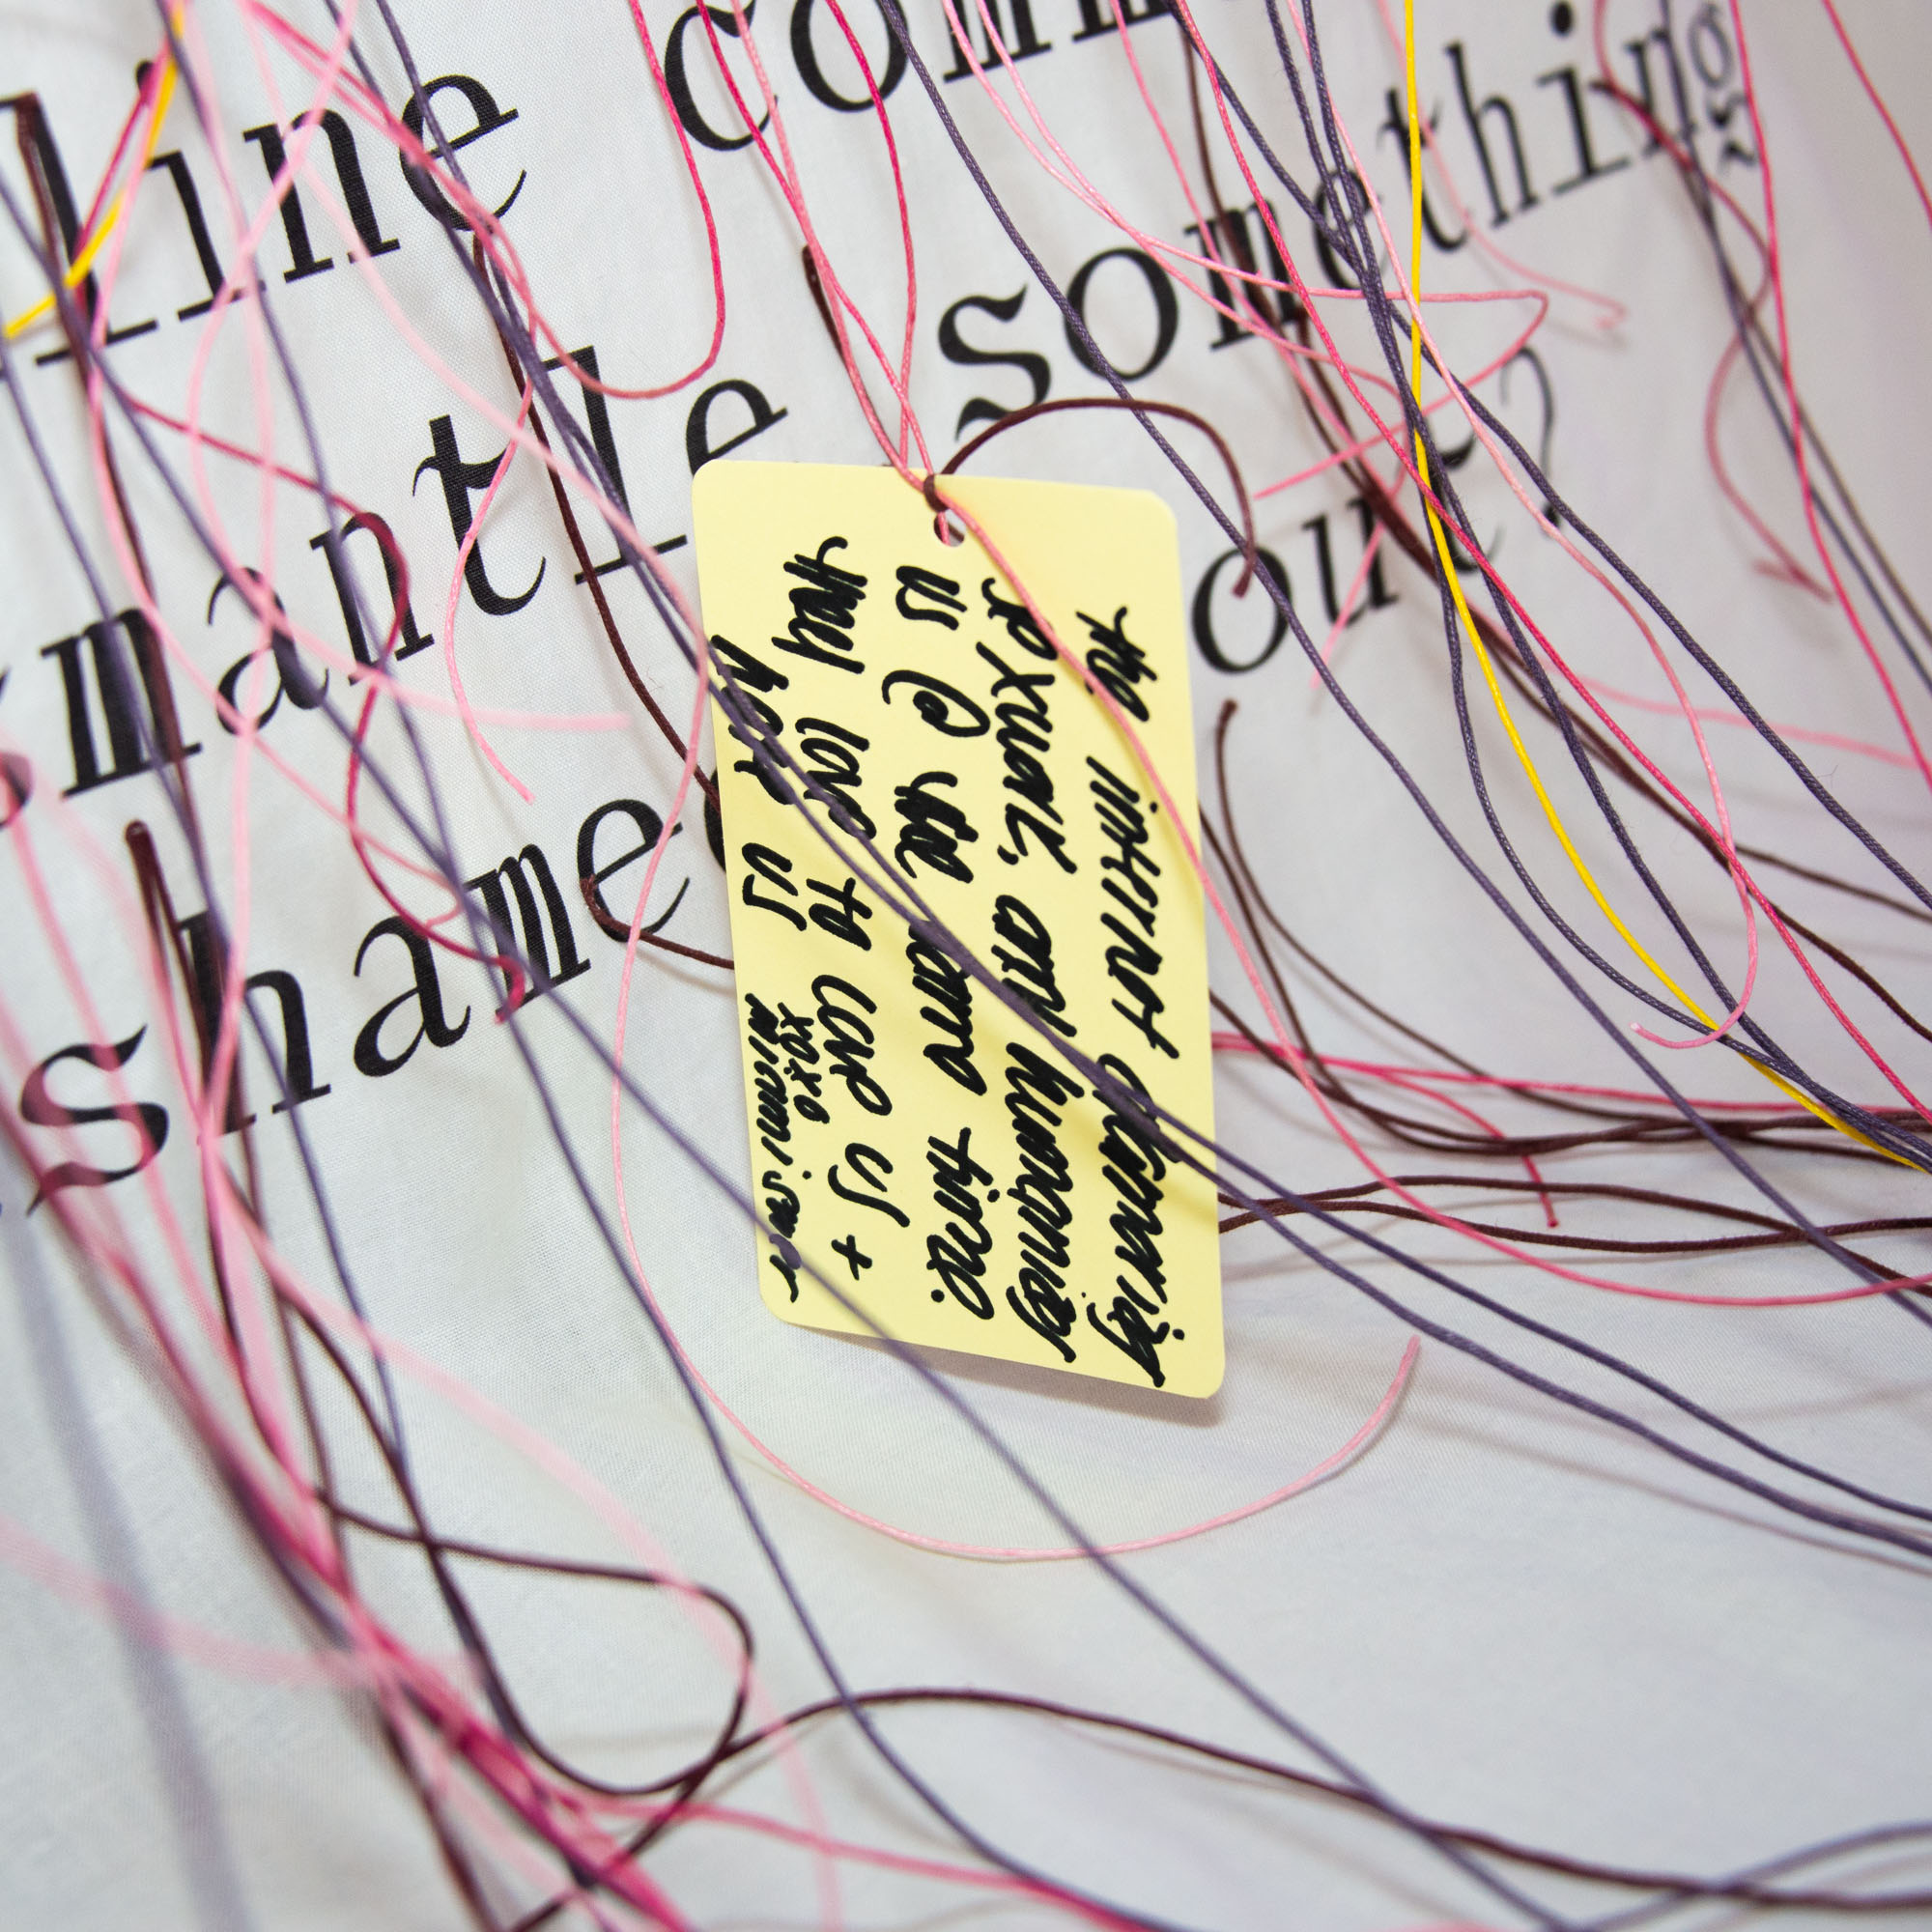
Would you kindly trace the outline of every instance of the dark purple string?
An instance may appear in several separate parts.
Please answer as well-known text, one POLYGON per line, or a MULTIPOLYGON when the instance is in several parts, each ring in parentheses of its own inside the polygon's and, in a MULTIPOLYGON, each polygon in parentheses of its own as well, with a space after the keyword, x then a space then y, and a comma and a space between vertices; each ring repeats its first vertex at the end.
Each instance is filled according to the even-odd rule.
MULTIPOLYGON (((675 1128, 670 1127, 668 1122, 663 1119, 654 1108, 649 1107, 648 1102, 644 1102, 641 1095, 637 1094, 634 1091, 633 1097, 639 1099, 640 1103, 646 1105, 646 1110, 652 1114, 654 1118, 658 1119, 660 1125, 664 1126, 667 1130, 670 1132, 674 1140, 678 1141, 681 1145, 685 1145, 687 1152, 693 1151, 682 1140, 682 1136, 677 1134, 675 1128)), ((557 418, 560 425, 569 425, 573 430, 575 426, 567 412, 557 412, 557 418)), ((541 1076, 537 1074, 533 1065, 528 1062, 526 1056, 526 1065, 530 1065, 530 1069, 533 1080, 540 1089, 542 1085, 541 1076)), ((561 1142, 561 1122, 555 1120, 554 1115, 552 1115, 553 1123, 558 1134, 561 1142)), ((824 1284, 837 1295, 842 1300, 844 1297, 839 1295, 836 1286, 828 1282, 824 1284)), ((673 636, 682 646, 685 640, 678 637, 674 625, 672 628, 673 636)), ((922 77, 926 80, 929 91, 930 89, 930 77, 922 71, 922 77)), ((607 1246, 609 1243, 609 1233, 608 1229, 599 1230, 605 1234, 607 1241, 607 1246)), ((289 377, 292 383, 294 382, 293 371, 288 371, 289 377)), ((309 426, 305 420, 304 425, 305 433, 309 432, 309 426)), ((807 781, 807 789, 810 791, 811 787, 809 779, 807 781)), ((520 1051, 523 1050, 523 1044, 520 1036, 519 1037, 520 1051)), ((558 1001, 559 1007, 563 1007, 565 1003, 558 1001)), ((582 1177, 579 1175, 580 1185, 582 1185, 582 1177)), ((338 724, 338 728, 341 728, 339 721, 336 721, 338 724)), ((714 1177, 714 1178, 722 1180, 722 1177, 714 1177)), ((429 849, 425 842, 425 850, 429 849)), ((271 1051, 270 1057, 272 1061, 273 1056, 271 1051)), ((1155 440, 1161 440, 1157 436, 1155 440)), ((151 448, 150 452, 151 458, 153 453, 151 448)), ((281 1069, 277 1067, 278 1075, 281 1069)), ((592 455, 594 462, 594 451, 592 455)), ((593 1040, 592 1045, 596 1044, 593 1040)), ((820 796, 822 802, 822 793, 820 796)), ((686 647, 688 652, 688 646, 684 646, 686 647)), ((513 1028, 513 1031, 517 1030, 513 1028)))

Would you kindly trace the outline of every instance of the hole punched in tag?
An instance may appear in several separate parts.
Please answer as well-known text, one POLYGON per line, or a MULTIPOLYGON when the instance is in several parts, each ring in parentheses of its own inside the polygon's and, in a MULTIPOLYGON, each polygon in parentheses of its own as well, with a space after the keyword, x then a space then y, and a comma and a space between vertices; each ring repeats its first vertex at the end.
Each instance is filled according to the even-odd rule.
POLYGON ((935 534, 941 542, 950 548, 957 547, 965 541, 965 532, 952 519, 950 506, 938 493, 936 475, 928 471, 922 481, 922 491, 927 504, 934 511, 933 526, 935 534))

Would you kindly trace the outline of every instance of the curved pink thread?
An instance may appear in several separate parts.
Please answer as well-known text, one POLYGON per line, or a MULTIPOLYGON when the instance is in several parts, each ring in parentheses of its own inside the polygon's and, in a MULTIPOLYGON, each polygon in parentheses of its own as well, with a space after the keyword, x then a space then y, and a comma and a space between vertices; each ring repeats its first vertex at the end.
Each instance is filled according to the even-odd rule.
MULTIPOLYGON (((1371 1076, 1399 1076, 1412 1082, 1481 1086, 1522 1094, 1560 1094, 1613 1099, 1634 1104, 1648 1104, 1667 1111, 1669 1103, 1654 1091, 1625 1089, 1603 1085, 1474 1073, 1463 1069, 1390 1065, 1323 1053, 1322 1064, 1371 1076)), ((1690 1103, 1701 1112, 1726 1111, 1753 1115, 1806 1116, 1807 1110, 1791 1101, 1751 1101, 1692 1097, 1690 1103)), ((1215 1051, 1261 1052, 1287 1059, 1273 1042, 1258 1043, 1238 1032, 1216 1032, 1210 1036, 1215 1051)))
MULTIPOLYGON (((1705 439, 1707 458, 1721 495, 1738 511, 1773 559, 1758 566, 1766 575, 1830 601, 1830 588, 1812 578, 1770 528, 1732 477, 1721 449, 1718 429, 1718 412, 1722 391, 1742 351, 1735 333, 1719 358, 1706 399, 1705 439)), ((1663 149, 1686 178, 1696 177, 1702 189, 1723 207, 1757 249, 1762 263, 1765 257, 1764 238, 1748 214, 1719 182, 1704 174, 1700 163, 1682 140, 1618 82, 1610 70, 1605 33, 1608 0, 1593 0, 1592 36, 1599 71, 1591 83, 1634 119, 1658 148, 1663 149)), ((1746 305, 1747 318, 1754 318, 1766 292, 1763 281, 1746 305)))
POLYGON ((699 8, 698 16, 721 76, 761 159, 766 163, 803 235, 825 298, 838 347, 856 399, 883 453, 900 473, 907 474, 907 438, 917 444, 923 466, 929 469, 932 463, 912 409, 909 392, 915 289, 910 215, 889 116, 869 64, 851 32, 838 0, 827 0, 860 67, 886 145, 899 207, 902 242, 907 269, 907 327, 900 365, 896 370, 838 278, 812 223, 794 162, 783 117, 752 33, 742 0, 730 0, 737 36, 751 62, 782 160, 774 157, 759 120, 751 113, 724 58, 710 8, 699 8), (890 439, 878 417, 857 365, 845 328, 846 316, 856 324, 900 406, 900 435, 896 444, 890 439))
MULTIPOLYGON (((816 1501, 854 1523, 899 1542, 937 1553, 1004 1561, 1054 1560, 1085 1551, 1009 1548, 933 1538, 895 1525, 856 1508, 811 1481, 761 1438, 722 1396, 691 1356, 654 1291, 638 1247, 624 1178, 622 1079, 612 1073, 610 1114, 613 1189, 620 1227, 634 1277, 651 1307, 661 1332, 713 1406, 771 1467, 816 1501)), ((1146 1548, 1184 1539, 1263 1510, 1335 1472, 1371 1441, 1394 1408, 1413 1366, 1416 1345, 1412 1337, 1392 1383, 1367 1424, 1344 1447, 1313 1470, 1267 1496, 1210 1520, 1119 1546, 1118 1551, 1146 1548)), ((612 1065, 623 1065, 633 979, 648 902, 668 840, 660 839, 651 852, 627 934, 612 1040, 612 1065)), ((687 752, 666 822, 675 824, 684 808, 695 773, 698 728, 707 696, 709 653, 706 633, 696 633, 703 660, 687 752)), ((1014 581, 994 553, 995 562, 1014 581)), ((1111 1545, 1102 1553, 1118 1553, 1111 1545)))
MULTIPOLYGON (((214 1108, 212 1094, 204 1094, 196 1109, 204 1142, 212 1141, 214 1133, 211 1131, 214 1108)), ((165 1196, 158 1194, 158 1177, 153 1171, 151 1162, 146 1183, 151 1192, 155 1192, 158 1203, 163 1208, 163 1219, 168 1226, 173 1227, 172 1216, 165 1211, 165 1196)), ((213 1419, 204 1406, 190 1403, 191 1417, 201 1425, 205 1433, 218 1435, 219 1432, 209 1427, 213 1419)), ((57 923, 51 919, 51 908, 42 896, 41 905, 43 923, 57 934, 58 930, 57 923)), ((91 412, 98 433, 100 422, 99 408, 99 392, 98 383, 91 400, 93 407, 91 412)), ((123 532, 117 527, 112 534, 121 545, 124 562, 129 562, 123 532)), ((286 1461, 289 1456, 285 1439, 277 1450, 277 1461, 286 1461)), ((245 1383, 249 1374, 245 1357, 235 1364, 241 1370, 245 1383)), ((98 1037, 106 1037, 105 1030, 99 1026, 97 1019, 90 1015, 93 1022, 92 1029, 98 1037)), ((262 1423, 259 1400, 251 1400, 250 1407, 256 1412, 258 1428, 262 1423)), ((175 1034, 178 1056, 180 1047, 179 1029, 173 1025, 173 1013, 169 1012, 171 1031, 175 1034)), ((74 1204, 70 1201, 57 1201, 57 1210, 71 1208, 74 1204)), ((177 1241, 177 1261, 185 1260, 177 1241)), ((218 1082, 212 1091, 215 1094, 222 1092, 218 1082)), ((207 1305, 204 1296, 201 1306, 205 1312, 207 1305)), ((125 1089, 125 1083, 116 1082, 121 1086, 125 1089)), ((56 938, 57 950, 60 942, 56 938)), ((215 1338, 219 1347, 218 1334, 215 1338)), ((205 1175, 205 1180, 211 1178, 205 1175)))
MULTIPOLYGON (((1718 823, 1715 828, 1605 711, 1550 642, 1475 544, 1468 544, 1470 555, 1589 708, 1639 764, 1723 848, 1735 886, 1762 908, 1825 1007, 1896 1093, 1930 1122, 1932 1116, 1833 998, 1786 924, 1738 859, 1715 768, 1696 715, 1654 634, 1618 586, 1611 583, 1592 560, 1582 555, 1560 526, 1552 528, 1501 456, 1485 426, 1471 415, 1470 424, 1525 510, 1633 617, 1680 698, 1679 709, 1690 726, 1712 787, 1718 823)), ((1633 1029, 1658 1045, 1698 1045, 1717 1036, 1745 1009, 1755 970, 1756 941, 1754 922, 1746 904, 1749 961, 1744 995, 1730 1016, 1716 1029, 1685 1042, 1666 1042, 1642 1027, 1633 1029)), ((1388 233, 1378 198, 1365 181, 1365 193, 1385 241, 1388 233)), ((1396 443, 1397 453, 1413 479, 1415 472, 1405 451, 1396 443)), ((1440 514, 1447 516, 1432 491, 1426 493, 1440 514)), ((1426 323, 1417 318, 1417 326, 1430 341, 1426 323)))
MULTIPOLYGON (((1139 246, 1172 265, 1184 264, 1208 272, 1211 284, 1205 288, 1175 268, 1175 279, 1203 305, 1266 342, 1285 365, 1308 406, 1346 444, 1349 434, 1320 390, 1307 382, 1302 362, 1332 358, 1301 347, 1275 330, 1257 329, 1253 318, 1212 294, 1211 277, 1282 294, 1361 300, 1359 290, 1306 286, 1297 277, 1290 283, 1231 264, 1220 253, 1187 250, 1133 224, 1093 185, 1055 137, 1029 92, 990 14, 990 0, 976 0, 990 43, 1013 90, 1057 160, 1049 160, 1017 123, 990 80, 953 9, 954 0, 942 0, 956 43, 968 66, 1010 131, 1045 173, 1139 246)), ((1521 298, 1536 304, 1536 319, 1484 375, 1515 357, 1548 314, 1548 300, 1542 289, 1478 293, 1436 292, 1426 299, 1441 302, 1482 303, 1521 298)), ((1126 28, 1122 24, 1120 44, 1131 67, 1147 112, 1157 128, 1187 202, 1205 238, 1210 235, 1144 78, 1126 28)), ((1396 387, 1383 372, 1356 365, 1356 379, 1397 396, 1396 387)), ((1346 454, 1323 460, 1309 475, 1348 458, 1346 454)), ((1257 499, 1287 486, 1277 483, 1253 492, 1257 499)))
POLYGON ((1883 123, 1911 179, 1922 210, 1932 224, 1932 199, 1918 165, 1892 113, 1869 75, 1833 0, 1820 0, 1837 40, 1874 109, 1883 123))
MULTIPOLYGON (((1832 996, 1802 948, 1738 860, 1716 773, 1695 716, 1654 635, 1618 587, 1610 583, 1591 560, 1583 556, 1560 527, 1552 529, 1496 449, 1481 422, 1471 419, 1471 428, 1490 450, 1507 483, 1541 527, 1548 531, 1577 562, 1617 600, 1638 626, 1681 700, 1680 707, 1692 730, 1711 783, 1719 823, 1715 828, 1602 708, 1529 615, 1512 590, 1472 542, 1469 554, 1550 658, 1557 668, 1605 725, 1657 781, 1715 838, 1722 844, 1735 884, 1764 910, 1828 1010, 1893 1088, 1921 1117, 1932 1120, 1922 1105, 1832 996)), ((1378 197, 1365 180, 1366 196, 1386 242, 1387 230, 1378 197)), ((1747 905, 1747 923, 1752 973, 1756 951, 1755 930, 1747 905)), ((1392 437, 1392 445, 1412 478, 1416 474, 1406 453, 1392 437)), ((1698 1045, 1720 1031, 1726 1023, 1686 1043, 1698 1045)), ((1750 977, 1747 973, 1745 995, 1729 1018, 1735 1019, 1748 997, 1750 977)), ((1644 1029, 1634 1029, 1660 1045, 1680 1043, 1662 1041, 1644 1029)), ((1365 400, 1356 394, 1357 403, 1375 419, 1365 400)), ((1417 325, 1428 341, 1427 324, 1418 317, 1417 325)), ((1427 494, 1439 512, 1443 510, 1431 490, 1427 494)), ((1345 382, 1349 381, 1347 369, 1341 370, 1345 382)))
POLYGON ((71 1560, 9 1517, 0 1516, 0 1561, 73 1606, 111 1620, 145 1646, 168 1652, 226 1675, 283 1686, 367 1690, 378 1684, 381 1674, 362 1660, 337 1655, 280 1651, 225 1635, 210 1628, 159 1611, 143 1597, 71 1560))
MULTIPOLYGON (((1368 582, 1387 527, 1378 521, 1363 550, 1362 555, 1338 608, 1337 613, 1320 652, 1321 666, 1331 666, 1336 649, 1355 613, 1355 607, 1368 582)), ((1310 668, 1309 688, 1311 695, 1319 694, 1325 689, 1318 668, 1310 668)))
MULTIPOLYGON (((1781 737, 1838 751, 1901 769, 1913 769, 1913 762, 1908 754, 1838 733, 1813 729, 1781 721, 1773 726, 1781 737)), ((1581 682, 1607 700, 1662 716, 1682 716, 1682 706, 1619 689, 1599 678, 1584 676, 1581 682)), ((1754 728, 1735 710, 1694 706, 1693 714, 1699 723, 1747 730, 1754 728)))
MULTIPOLYGON (((481 502, 460 545, 445 604, 441 639, 443 663, 459 711, 472 739, 488 762, 526 805, 532 800, 532 792, 507 768, 480 729, 470 706, 456 660, 455 643, 456 621, 468 562, 480 537, 482 526, 508 473, 517 445, 513 440, 498 460, 481 502)), ((527 379, 522 387, 516 419, 517 430, 521 433, 529 416, 534 385, 527 379)))
MULTIPOLYGON (((1516 274, 1527 276, 1540 286, 1572 295, 1598 310, 1597 327, 1605 331, 1616 328, 1629 315, 1627 306, 1605 294, 1528 267, 1505 252, 1474 218, 1443 156, 1427 112, 1420 116, 1421 142, 1436 164, 1437 178, 1466 236, 1480 253, 1516 274)), ((1394 18, 1387 0, 1377 0, 1378 11, 1389 43, 1399 55, 1405 51, 1405 39, 1394 18)))
MULTIPOLYGON (((1339 355, 1316 306, 1307 298, 1307 292, 1293 267, 1293 256, 1280 233, 1261 188, 1256 182, 1236 140, 1228 118, 1228 111, 1214 77, 1214 71, 1210 61, 1208 67, 1209 83, 1229 144, 1269 234, 1310 318, 1321 336, 1329 356, 1357 404, 1383 432, 1391 447, 1404 468, 1414 477, 1413 467, 1402 440, 1378 417, 1362 395, 1345 359, 1339 355)), ((1510 1245, 1480 1235, 1465 1224, 1444 1215, 1426 1201, 1414 1200, 1410 1204, 1427 1218, 1468 1236, 1482 1245, 1493 1248, 1525 1264, 1558 1276, 1591 1286, 1603 1288, 1614 1292, 1632 1292, 1648 1297, 1656 1295, 1657 1292, 1638 1288, 1630 1284, 1621 1284, 1599 1277, 1583 1275, 1578 1271, 1566 1268, 1510 1245)), ((1244 971, 1285 1052, 1292 1055, 1293 1047, 1286 1035, 1286 1031, 1256 973, 1238 934, 1232 929, 1232 924, 1212 889, 1211 883, 1200 868, 1198 855, 1194 855, 1193 862, 1225 930, 1229 932, 1237 956, 1242 962, 1244 971)), ((1362 1163, 1382 1181, 1392 1187, 1399 1197, 1407 1198, 1398 1184, 1369 1155, 1340 1119, 1328 1106, 1303 1068, 1297 1067, 1297 1072, 1310 1098, 1330 1126, 1362 1163)), ((1786 945, 1793 950, 1816 989, 1833 1014, 1881 1068, 1896 1089, 1902 1089, 1902 1084, 1882 1062, 1832 998, 1788 932, 1773 912, 1773 917, 1786 945)), ((1471 554, 1489 576, 1509 598, 1513 608, 1520 613, 1520 607, 1495 575, 1492 568, 1481 554, 1480 550, 1471 545, 1471 554)), ((1199 46, 1199 35, 1184 0, 1177 0, 1177 13, 1199 46)), ((1727 834, 1721 834, 1732 868, 1734 881, 1741 882, 1743 877, 1727 834)), ((1515 477, 1505 471, 1511 486, 1521 496, 1520 486, 1515 477)), ((1378 222, 1380 218, 1379 204, 1375 202, 1374 192, 1371 187, 1368 191, 1371 202, 1376 208, 1378 222)), ((1606 721, 1621 739, 1625 735, 1615 725, 1613 721, 1606 721)), ((1107 704, 1105 694, 1096 692, 1094 696, 1102 704, 1107 704)), ((1650 761, 1645 759, 1645 766, 1659 777, 1650 761)), ((1674 673, 1665 665, 1666 672, 1676 684, 1674 673)), ((1538 633, 1539 640, 1548 649, 1547 640, 1538 633)), ((1418 327, 1427 327, 1417 316, 1418 327)), ((1721 814, 1722 807, 1719 793, 1719 809, 1721 814)), ((1711 776, 1715 782, 1715 771, 1711 769, 1711 776)), ((1863 1291, 1852 1291, 1854 1296, 1863 1291)), ((1529 505, 1531 512, 1535 514, 1534 505, 1529 505)), ((1479 432, 1481 425, 1472 424, 1479 432)), ((1431 491, 1430 497, 1434 502, 1434 495, 1431 491)), ((1692 719, 1693 731, 1697 728, 1692 719)), ((1565 666, 1565 675, 1569 674, 1565 666)))
MULTIPOLYGON (((1494 438, 1464 405, 1464 416, 1511 489, 1541 529, 1554 537, 1566 554, 1618 603, 1638 628, 1679 697, 1681 707, 1692 732, 1712 793, 1718 823, 1714 831, 1678 789, 1584 693, 1586 699, 1642 767, 1704 825, 1721 844, 1746 921, 1747 968, 1740 996, 1728 1013, 1715 1025, 1684 1041, 1669 1040, 1639 1024, 1632 1030, 1656 1045, 1673 1050, 1711 1043, 1727 1032, 1747 1008, 1755 984, 1758 950, 1754 913, 1730 832, 1727 809, 1713 760, 1683 688, 1651 629, 1625 595, 1591 559, 1584 556, 1566 532, 1544 516, 1504 460, 1494 438)), ((1451 389, 1460 395, 1463 387, 1449 373, 1452 365, 1434 337, 1404 278, 1398 251, 1388 230, 1379 197, 1364 177, 1361 185, 1387 250, 1399 289, 1407 298, 1414 326, 1433 354, 1451 389)), ((1466 545, 1470 554, 1574 687, 1577 680, 1471 538, 1466 545)), ((1407 450, 1394 444, 1405 469, 1421 489, 1423 485, 1407 450)), ((1337 124, 1358 177, 1364 172, 1348 131, 1337 124)), ((1424 492, 1447 524, 1454 525, 1432 489, 1424 492)))
POLYGON ((1780 373, 1791 423, 1792 440, 1806 525, 1815 550, 1839 605, 1882 688, 1928 789, 1932 789, 1932 769, 1894 683, 1850 596, 1827 545, 1818 516, 1807 450, 1808 436, 1797 392, 1785 294, 1772 162, 1751 71, 1748 44, 1737 0, 1727 2, 1736 40, 1746 100, 1757 145, 1763 183, 1766 243, 1778 337, 1780 373))
MULTIPOLYGON (((902 431, 902 439, 900 439, 900 460, 904 460, 904 431, 902 431)), ((680 789, 680 801, 685 794, 680 789)), ((696 744, 696 736, 694 736, 694 744, 696 744)), ((910 321, 908 321, 908 327, 910 327, 910 321)))

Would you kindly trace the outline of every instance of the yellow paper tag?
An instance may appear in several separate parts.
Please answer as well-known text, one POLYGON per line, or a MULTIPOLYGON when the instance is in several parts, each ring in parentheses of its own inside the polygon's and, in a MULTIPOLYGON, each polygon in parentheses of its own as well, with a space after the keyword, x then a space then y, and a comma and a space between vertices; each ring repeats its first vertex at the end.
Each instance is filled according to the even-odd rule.
MULTIPOLYGON (((1084 680, 1059 660, 979 544, 945 545, 923 497, 888 469, 717 462, 702 469, 693 490, 701 597, 715 654, 760 721, 827 795, 807 808, 833 826, 838 852, 758 776, 748 731, 714 706, 754 1192, 782 1245, 758 1237, 760 1290, 773 1313, 816 1329, 869 1331, 796 1264, 804 1256, 899 1340, 1206 1396, 1224 1373, 1216 1202, 1210 1181, 1165 1157, 1028 1026, 855 879, 856 829, 895 860, 942 923, 1054 1030, 1127 1087, 1211 1132, 1212 1084, 1202 892, 1181 843, 1128 746, 1084 680)), ((1150 493, 955 476, 945 487, 980 521, 1062 639, 1122 704, 1195 836, 1196 785, 1176 530, 1171 511, 1150 493)))

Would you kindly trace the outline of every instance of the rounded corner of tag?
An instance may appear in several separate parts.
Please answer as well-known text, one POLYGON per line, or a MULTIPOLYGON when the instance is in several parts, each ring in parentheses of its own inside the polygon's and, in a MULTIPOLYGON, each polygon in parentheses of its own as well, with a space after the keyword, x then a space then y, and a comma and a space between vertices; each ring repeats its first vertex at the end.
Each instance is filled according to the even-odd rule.
POLYGON ((1227 1366, 1225 1349, 1217 1342, 1212 1357, 1198 1365, 1192 1364, 1185 1379, 1177 1378, 1170 1384, 1171 1392, 1184 1398, 1200 1401, 1209 1400, 1218 1395, 1224 1383, 1227 1366))
POLYGON ((1144 505, 1151 520, 1158 523, 1163 539, 1178 549, 1179 537, 1179 518, 1172 504, 1165 496, 1154 490, 1135 488, 1121 490, 1121 496, 1133 499, 1137 505, 1144 505))
POLYGON ((724 459, 715 459, 700 466, 692 481, 692 502, 695 515, 700 516, 705 513, 708 501, 724 490, 728 490, 732 479, 724 473, 724 459))
POLYGON ((802 1310, 795 1284, 789 1295, 780 1270, 770 1264, 768 1258, 771 1252, 761 1241, 760 1267, 757 1287, 760 1298, 770 1315, 790 1325, 808 1327, 815 1325, 802 1310))

